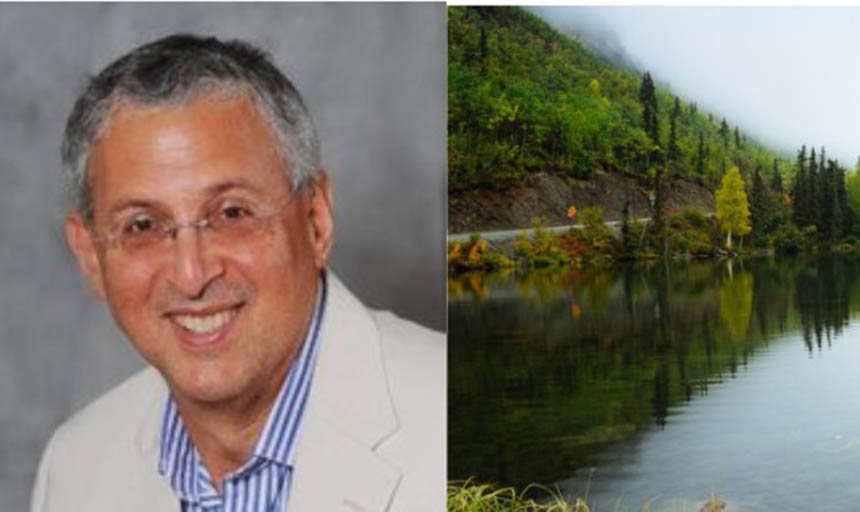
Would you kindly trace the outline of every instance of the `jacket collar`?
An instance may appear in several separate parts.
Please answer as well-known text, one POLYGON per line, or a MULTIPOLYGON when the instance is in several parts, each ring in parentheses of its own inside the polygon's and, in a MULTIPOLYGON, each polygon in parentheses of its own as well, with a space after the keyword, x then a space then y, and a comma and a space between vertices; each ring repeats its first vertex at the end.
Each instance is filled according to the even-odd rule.
MULTIPOLYGON (((295 465, 287 508, 289 512, 348 509, 355 510, 385 510, 391 502, 401 477, 400 471, 375 453, 375 448, 398 430, 398 422, 386 379, 378 329, 369 312, 349 291, 330 270, 328 276, 329 294, 320 334, 320 347, 307 407, 298 437, 295 465)), ((157 381, 151 399, 145 403, 146 413, 134 441, 142 458, 142 471, 148 471, 158 477, 157 464, 161 411, 167 391, 164 381, 152 371, 157 381)), ((160 492, 173 493, 164 481, 160 492)))

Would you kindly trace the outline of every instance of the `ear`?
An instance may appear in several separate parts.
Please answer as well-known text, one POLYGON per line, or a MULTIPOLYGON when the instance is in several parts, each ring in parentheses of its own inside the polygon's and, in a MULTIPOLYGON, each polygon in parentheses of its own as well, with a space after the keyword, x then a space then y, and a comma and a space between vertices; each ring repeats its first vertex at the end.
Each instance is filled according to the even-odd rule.
POLYGON ((65 225, 65 232, 68 245, 74 254, 83 273, 92 289, 100 299, 105 300, 105 290, 102 275, 101 264, 95 243, 79 212, 71 212, 66 216, 65 225))
POLYGON ((310 193, 308 212, 311 230, 311 240, 315 257, 316 268, 322 268, 326 263, 333 241, 334 228, 331 189, 326 173, 322 169, 314 179, 310 193))

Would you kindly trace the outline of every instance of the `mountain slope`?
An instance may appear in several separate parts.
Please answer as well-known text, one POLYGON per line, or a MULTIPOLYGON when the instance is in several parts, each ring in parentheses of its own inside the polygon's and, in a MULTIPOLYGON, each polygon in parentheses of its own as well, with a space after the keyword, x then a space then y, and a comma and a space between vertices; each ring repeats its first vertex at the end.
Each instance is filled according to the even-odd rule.
POLYGON ((468 190, 507 190, 524 184, 528 176, 543 173, 587 180, 596 168, 614 168, 639 178, 643 185, 650 186, 654 174, 664 171, 687 178, 713 188, 730 165, 737 165, 746 177, 756 168, 789 170, 790 161, 746 137, 738 127, 732 127, 720 117, 697 110, 695 103, 679 98, 676 119, 677 158, 668 158, 671 119, 676 97, 658 86, 656 92, 659 135, 656 142, 643 131, 642 105, 639 100, 641 77, 589 52, 573 38, 564 35, 533 14, 517 7, 450 7, 449 12, 449 190, 453 196, 468 190))

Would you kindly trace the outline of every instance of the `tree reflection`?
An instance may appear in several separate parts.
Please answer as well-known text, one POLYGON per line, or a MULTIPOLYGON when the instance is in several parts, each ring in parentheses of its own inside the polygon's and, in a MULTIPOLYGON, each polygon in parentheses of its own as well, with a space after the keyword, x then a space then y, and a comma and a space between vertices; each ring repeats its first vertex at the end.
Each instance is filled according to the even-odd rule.
POLYGON ((860 302, 859 262, 830 254, 816 259, 758 259, 734 264, 730 274, 726 264, 710 262, 632 265, 603 270, 576 269, 563 272, 534 272, 526 274, 460 276, 449 281, 449 479, 474 478, 506 484, 549 483, 564 479, 580 468, 594 465, 605 448, 644 429, 669 425, 684 403, 705 397, 713 386, 738 373, 775 337, 800 331, 807 351, 826 349, 825 340, 835 342, 860 302))
POLYGON ((730 277, 721 283, 719 292, 720 306, 720 315, 727 328, 730 339, 737 341, 744 337, 748 327, 752 310, 753 294, 753 275, 748 272, 737 274, 730 273, 730 277))

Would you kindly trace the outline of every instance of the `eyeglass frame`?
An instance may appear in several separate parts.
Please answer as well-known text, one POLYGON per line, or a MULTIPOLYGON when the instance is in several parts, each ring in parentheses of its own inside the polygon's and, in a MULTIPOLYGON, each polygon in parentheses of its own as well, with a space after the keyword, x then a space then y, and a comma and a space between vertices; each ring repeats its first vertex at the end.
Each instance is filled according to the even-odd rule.
MULTIPOLYGON (((175 241, 181 229, 186 228, 195 228, 197 233, 202 233, 204 229, 212 229, 217 232, 217 228, 212 228, 212 217, 222 210, 213 209, 212 213, 208 214, 202 218, 193 221, 179 222, 172 221, 164 223, 165 227, 161 231, 152 246, 169 239, 175 241)), ((291 192, 287 198, 279 202, 278 206, 272 207, 270 211, 261 215, 254 215, 251 220, 258 222, 263 222, 278 216, 292 203, 293 199, 304 192, 304 188, 300 188, 291 192)), ((119 233, 114 232, 99 234, 91 232, 94 242, 102 244, 107 248, 114 249, 118 247, 123 248, 120 239, 123 235, 121 228, 119 233)))

